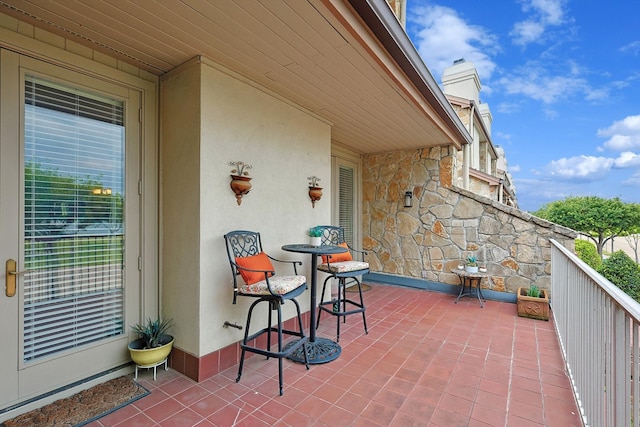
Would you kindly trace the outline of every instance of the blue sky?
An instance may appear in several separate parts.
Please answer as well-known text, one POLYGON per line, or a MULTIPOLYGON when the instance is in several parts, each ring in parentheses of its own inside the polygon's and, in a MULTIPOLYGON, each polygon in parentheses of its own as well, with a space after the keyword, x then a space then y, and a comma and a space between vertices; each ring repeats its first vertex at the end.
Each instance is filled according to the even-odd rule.
POLYGON ((492 142, 505 148, 510 173, 514 179, 520 209, 534 212, 545 203, 570 196, 593 195, 606 198, 619 197, 626 202, 640 202, 640 0, 615 0, 607 2, 592 0, 487 0, 479 2, 438 0, 407 0, 407 32, 435 79, 440 83, 443 70, 461 57, 474 63, 482 80, 481 101, 488 104, 493 117, 492 142))

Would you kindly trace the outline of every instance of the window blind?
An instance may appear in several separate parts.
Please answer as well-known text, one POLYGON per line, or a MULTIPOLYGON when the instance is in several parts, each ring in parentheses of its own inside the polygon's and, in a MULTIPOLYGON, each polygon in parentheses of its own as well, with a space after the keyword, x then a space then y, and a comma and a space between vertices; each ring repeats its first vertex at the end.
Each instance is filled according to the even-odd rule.
POLYGON ((344 229, 345 239, 351 247, 353 246, 354 226, 354 170, 355 169, 343 166, 339 166, 339 225, 344 229))
POLYGON ((24 96, 24 263, 27 272, 24 276, 23 337, 23 360, 29 361, 98 341, 105 338, 124 333, 124 278, 123 274, 124 228, 124 102, 33 77, 26 76, 24 96))

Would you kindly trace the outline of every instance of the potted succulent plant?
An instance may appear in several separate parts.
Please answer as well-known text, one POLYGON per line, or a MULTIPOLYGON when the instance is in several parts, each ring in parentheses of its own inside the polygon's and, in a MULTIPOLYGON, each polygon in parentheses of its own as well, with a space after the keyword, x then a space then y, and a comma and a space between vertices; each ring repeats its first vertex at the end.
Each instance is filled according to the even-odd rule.
POLYGON ((172 348, 174 337, 166 332, 174 325, 171 319, 160 318, 153 320, 149 317, 145 322, 134 325, 130 328, 134 333, 138 334, 139 338, 130 343, 128 347, 131 358, 139 367, 151 367, 162 363, 168 356, 172 348))
POLYGON ((524 317, 548 321, 550 312, 548 291, 532 284, 530 287, 519 287, 517 293, 517 307, 519 317, 524 317))
POLYGON ((468 256, 467 258, 465 270, 470 273, 476 273, 478 272, 478 268, 477 259, 475 256, 468 256))
POLYGON ((307 232, 307 233, 310 238, 310 245, 313 246, 321 246, 322 230, 321 228, 316 226, 317 227, 311 227, 307 232))

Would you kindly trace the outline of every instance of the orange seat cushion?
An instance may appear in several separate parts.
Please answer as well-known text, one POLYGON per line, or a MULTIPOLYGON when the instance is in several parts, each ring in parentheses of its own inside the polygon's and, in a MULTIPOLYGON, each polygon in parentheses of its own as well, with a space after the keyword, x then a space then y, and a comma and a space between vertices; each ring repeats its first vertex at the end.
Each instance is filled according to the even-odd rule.
MULTIPOLYGON (((241 268, 239 271, 246 284, 250 285, 266 279, 264 271, 275 271, 270 260, 264 252, 260 252, 259 254, 253 256, 243 257, 239 257, 235 259, 237 265, 241 267, 253 270, 264 270, 259 272, 255 271, 248 271, 241 268)), ((268 273, 268 277, 273 276, 273 273, 268 273)))
MULTIPOLYGON (((334 254, 330 256, 324 256, 323 254, 322 259, 323 263, 327 263, 329 262, 333 263, 337 262, 352 261, 352 256, 349 250, 343 253, 334 254)), ((343 247, 348 248, 347 244, 348 243, 344 242, 337 245, 343 247)))

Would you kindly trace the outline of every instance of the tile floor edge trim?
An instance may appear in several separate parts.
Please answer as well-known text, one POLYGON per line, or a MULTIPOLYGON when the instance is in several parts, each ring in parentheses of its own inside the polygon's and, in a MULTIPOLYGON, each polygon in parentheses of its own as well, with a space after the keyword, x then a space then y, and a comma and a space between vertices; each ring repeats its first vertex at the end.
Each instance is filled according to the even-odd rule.
MULTIPOLYGON (((378 283, 388 285, 393 285, 421 289, 429 291, 443 293, 453 295, 457 295, 460 289, 460 285, 455 285, 415 278, 378 273, 369 273, 363 276, 363 282, 378 283)), ((515 293, 502 292, 486 289, 483 286, 482 291, 483 296, 487 299, 500 302, 517 303, 517 297, 515 293)))

